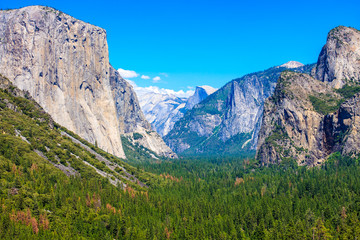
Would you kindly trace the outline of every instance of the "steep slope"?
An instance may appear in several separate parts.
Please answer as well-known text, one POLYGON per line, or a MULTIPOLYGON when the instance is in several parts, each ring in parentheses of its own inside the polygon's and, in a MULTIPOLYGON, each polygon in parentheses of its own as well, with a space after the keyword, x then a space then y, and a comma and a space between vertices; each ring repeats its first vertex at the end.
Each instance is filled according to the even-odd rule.
POLYGON ((186 98, 180 98, 174 95, 170 94, 166 94, 151 92, 146 93, 138 93, 140 101, 140 105, 144 113, 146 118, 151 124, 154 129, 162 136, 166 135, 173 127, 174 123, 180 119, 183 115, 185 111, 186 98))
POLYGON ((188 98, 181 98, 176 96, 172 94, 165 94, 157 92, 148 92, 138 91, 137 93, 140 99, 140 105, 144 113, 146 118, 151 124, 154 129, 162 136, 167 135, 172 129, 174 125, 184 114, 188 110, 203 100, 212 93, 216 91, 216 89, 209 86, 201 86, 196 88, 194 94, 188 98))
POLYGON ((66 127, 91 143, 95 143, 101 148, 122 158, 126 157, 122 148, 121 135, 137 131, 141 132, 157 144, 148 144, 147 147, 160 146, 151 150, 161 155, 172 155, 171 151, 160 138, 153 138, 151 134, 146 134, 152 130, 141 111, 136 97, 131 86, 125 81, 109 63, 108 50, 105 30, 78 20, 51 8, 39 6, 32 6, 14 10, 0 11, 0 73, 6 76, 20 89, 29 91, 31 95, 52 117, 55 121, 66 127))
POLYGON ((299 164, 313 165, 323 162, 325 158, 328 154, 326 141, 324 137, 324 113, 313 106, 312 100, 323 101, 319 104, 324 108, 325 101, 329 104, 328 109, 337 109, 340 97, 328 86, 322 82, 318 81, 306 74, 301 74, 290 72, 284 72, 279 79, 274 95, 265 102, 263 122, 259 136, 258 149, 257 157, 263 164, 279 162, 287 158, 296 158, 299 164))
POLYGON ((315 77, 319 80, 329 82, 332 87, 336 88, 340 88, 347 84, 354 84, 360 82, 360 31, 356 29, 347 27, 340 26, 333 29, 329 32, 325 46, 323 47, 317 62, 315 77))
MULTIPOLYGON (((277 80, 281 72, 288 68, 277 66, 264 71, 250 74, 238 79, 233 80, 207 98, 185 114, 185 116, 176 123, 173 129, 164 139, 171 149, 178 153, 187 154, 214 154, 229 155, 238 154, 246 152, 250 152, 256 149, 258 132, 260 130, 264 100, 273 93, 277 80)), ((308 65, 293 69, 296 71, 303 72, 310 72, 313 66, 308 65)))
POLYGON ((189 110, 193 108, 194 106, 202 101, 217 90, 218 89, 212 88, 214 87, 203 85, 205 86, 198 86, 196 87, 194 95, 190 96, 187 101, 185 106, 186 110, 189 110))
MULTIPOLYGON (((139 215, 127 212, 135 206, 148 202, 148 187, 152 184, 163 184, 167 182, 163 177, 145 172, 129 165, 118 158, 105 152, 57 124, 31 97, 29 93, 18 89, 7 79, 0 75, 0 196, 1 200, 0 239, 72 239, 76 238, 91 239, 111 239, 118 238, 117 230, 119 226, 130 227, 134 220, 122 220, 122 214, 127 217, 139 215)), ((130 233, 131 237, 124 238, 133 238, 135 233, 130 233)), ((140 229, 143 224, 136 223, 140 229)))
POLYGON ((265 101, 263 124, 260 131, 257 158, 262 164, 276 163, 286 160, 295 160, 298 164, 312 166, 320 164, 325 161, 330 154, 338 152, 348 155, 359 154, 360 140, 358 133, 360 129, 359 114, 360 89, 357 78, 353 78, 352 81, 346 80, 345 76, 356 75, 359 69, 351 56, 356 54, 358 47, 348 47, 349 41, 354 46, 360 46, 360 40, 356 34, 348 34, 356 31, 350 28, 340 27, 329 32, 327 43, 320 54, 314 75, 320 79, 318 80, 308 75, 290 72, 284 72, 281 76, 273 96, 265 101), (332 46, 334 41, 336 41, 334 48, 330 51, 328 46, 332 46), (344 56, 348 56, 349 62, 344 60, 344 56), (336 32, 336 40, 333 39, 336 32), (323 63, 332 63, 327 65, 323 63))
POLYGON ((1 151, 1 155, 7 156, 8 155, 15 156, 24 150, 33 159, 39 159, 38 163, 47 163, 60 170, 68 176, 89 177, 95 177, 99 179, 107 178, 111 184, 125 188, 126 186, 139 187, 146 187, 146 184, 140 181, 140 179, 146 179, 146 173, 143 175, 132 167, 125 163, 120 159, 109 154, 89 143, 65 128, 61 127, 35 102, 27 91, 23 91, 17 88, 6 78, 0 75, 0 115, 1 147, 9 147, 7 152, 1 151))

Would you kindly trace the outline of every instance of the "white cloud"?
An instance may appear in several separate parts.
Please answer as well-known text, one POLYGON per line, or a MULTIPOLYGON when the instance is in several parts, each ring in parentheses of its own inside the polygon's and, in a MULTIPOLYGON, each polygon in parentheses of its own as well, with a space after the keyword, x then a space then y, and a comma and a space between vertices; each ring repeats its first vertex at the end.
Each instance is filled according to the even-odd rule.
POLYGON ((141 96, 147 93, 155 93, 167 95, 173 95, 182 98, 187 98, 193 95, 194 94, 194 90, 189 90, 185 91, 181 90, 177 91, 170 89, 160 88, 156 86, 141 87, 137 86, 135 82, 130 80, 126 79, 133 87, 138 96, 141 96))
POLYGON ((150 77, 145 75, 142 75, 141 78, 144 79, 150 79, 150 77))
POLYGON ((162 79, 158 76, 157 76, 153 78, 153 82, 157 82, 161 80, 162 79))
POLYGON ((134 81, 128 80, 130 79, 125 79, 127 82, 135 88, 137 87, 137 86, 134 81))
POLYGON ((139 76, 139 74, 134 71, 130 70, 127 70, 120 68, 119 67, 118 71, 122 78, 134 78, 139 76))
POLYGON ((168 74, 166 73, 159 73, 159 75, 164 75, 162 76, 168 77, 168 74))

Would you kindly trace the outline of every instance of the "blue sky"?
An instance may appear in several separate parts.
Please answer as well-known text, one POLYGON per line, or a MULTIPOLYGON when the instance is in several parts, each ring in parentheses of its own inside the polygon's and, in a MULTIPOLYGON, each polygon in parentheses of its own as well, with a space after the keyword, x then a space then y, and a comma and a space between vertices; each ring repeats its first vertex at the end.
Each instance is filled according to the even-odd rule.
POLYGON ((107 30, 111 64, 117 69, 134 70, 139 76, 131 79, 140 87, 155 86, 162 88, 187 91, 190 87, 198 85, 208 85, 219 88, 229 81, 248 73, 261 70, 293 60, 299 61, 305 64, 316 62, 319 53, 326 40, 327 32, 338 25, 351 26, 360 29, 360 0, 346 1, 255 1, 232 1, 228 0, 216 1, 209 0, 205 1, 170 0, 166 1, 138 1, 134 0, 118 1, 81 1, 67 0, 57 1, 13 0, 15 1, 0 1, 0 9, 17 8, 30 5, 44 5, 56 8, 79 19, 101 27, 107 30), (142 79, 141 75, 149 76, 149 79, 142 79), (158 76, 161 80, 152 79, 158 76))

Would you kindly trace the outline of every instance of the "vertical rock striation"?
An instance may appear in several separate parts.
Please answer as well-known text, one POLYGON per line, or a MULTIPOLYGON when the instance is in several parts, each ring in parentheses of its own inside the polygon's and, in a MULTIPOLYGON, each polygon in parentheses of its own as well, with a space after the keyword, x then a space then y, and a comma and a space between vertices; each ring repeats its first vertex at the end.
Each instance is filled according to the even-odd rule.
POLYGON ((230 82, 185 113, 184 117, 175 123, 174 127, 164 139, 171 149, 178 153, 189 154, 212 154, 233 155, 247 153, 255 150, 257 145, 258 134, 261 124, 264 100, 271 95, 275 88, 277 80, 281 72, 291 67, 294 71, 305 72, 309 72, 313 65, 309 65, 305 66, 297 62, 289 62, 291 63, 271 68, 264 71, 249 74, 230 82))
POLYGON ((151 127, 148 121, 146 121, 144 116, 142 112, 136 95, 131 85, 121 77, 119 73, 112 67, 110 69, 110 82, 111 88, 115 102, 116 110, 117 117, 120 125, 121 133, 129 133, 136 132, 143 128, 151 131, 151 127))
POLYGON ((162 136, 166 135, 173 127, 174 123, 182 117, 185 111, 186 98, 181 98, 176 96, 172 94, 168 94, 159 92, 149 91, 138 91, 137 93, 140 99, 141 108, 144 113, 146 118, 151 124, 153 129, 154 129, 162 136))
MULTIPOLYGON (((323 162, 328 154, 329 143, 326 142, 325 133, 324 129, 326 124, 333 123, 331 118, 326 119, 325 114, 316 110, 313 105, 310 99, 313 95, 315 97, 325 96, 329 94, 336 96, 338 100, 340 97, 329 87, 324 83, 316 80, 307 74, 303 74, 291 72, 283 72, 279 80, 275 91, 272 97, 266 100, 264 107, 264 113, 262 126, 259 135, 259 139, 257 153, 257 158, 262 164, 277 163, 290 158, 296 159, 299 165, 315 165, 323 162)), ((329 135, 332 135, 332 130, 329 135)))
POLYGON ((360 153, 360 139, 359 135, 360 127, 360 84, 359 80, 360 66, 360 33, 354 28, 338 27, 330 31, 326 43, 321 52, 313 75, 316 79, 307 74, 287 72, 282 73, 273 96, 267 99, 264 106, 263 124, 260 131, 257 152, 257 158, 263 165, 294 159, 298 164, 312 166, 320 164, 332 153, 337 152, 352 156, 360 153))
POLYGON ((156 89, 152 91, 148 90, 138 89, 137 93, 140 99, 140 104, 143 111, 147 120, 151 123, 152 127, 162 136, 166 136, 172 129, 174 125, 178 120, 184 116, 184 113, 192 108, 197 104, 202 101, 211 94, 217 90, 209 86, 201 86, 196 88, 195 93, 191 96, 189 98, 183 97, 182 98, 170 93, 156 89))
POLYGON ((210 95, 216 91, 217 89, 214 88, 210 86, 206 86, 206 85, 204 86, 196 86, 196 88, 194 94, 188 98, 187 103, 186 101, 185 109, 188 110, 192 109, 195 105, 199 103, 205 99, 210 95))
POLYGON ((48 7, 36 6, 31 6, 14 10, 0 11, 0 73, 8 77, 19 89, 28 91, 31 95, 52 117, 56 121, 90 142, 95 143, 103 149, 122 158, 126 157, 123 150, 120 135, 135 130, 139 126, 152 130, 141 113, 137 99, 132 89, 109 64, 108 49, 105 30, 74 18, 61 12, 48 7))
POLYGON ((347 27, 340 26, 331 30, 328 35, 326 44, 322 49, 317 62, 315 77, 320 81, 329 82, 330 85, 335 88, 340 88, 347 84, 360 83, 360 31, 356 29, 347 27))

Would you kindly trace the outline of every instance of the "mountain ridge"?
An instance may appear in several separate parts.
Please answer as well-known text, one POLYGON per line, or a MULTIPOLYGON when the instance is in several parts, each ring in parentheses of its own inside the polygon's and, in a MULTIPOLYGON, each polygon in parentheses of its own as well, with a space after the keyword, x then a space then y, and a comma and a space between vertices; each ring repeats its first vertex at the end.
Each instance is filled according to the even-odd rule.
POLYGON ((0 37, 5 44, 0 44, 0 73, 6 76, 18 87, 22 90, 27 90, 34 98, 56 121, 82 137, 105 150, 122 158, 126 158, 121 141, 121 135, 140 131, 148 140, 144 144, 158 154, 171 157, 176 157, 173 153, 159 137, 147 133, 152 131, 141 110, 136 96, 132 88, 118 73, 110 64, 105 30, 74 18, 52 8, 39 6, 31 6, 14 10, 0 11, 0 37), (150 140, 157 143, 158 144, 149 144, 150 140))
MULTIPOLYGON (((21 90, 12 84, 10 80, 0 74, 0 117, 1 121, 2 137, 11 139, 15 137, 19 139, 29 147, 27 151, 30 155, 37 156, 32 159, 39 158, 61 171, 69 177, 85 177, 90 172, 96 173, 97 177, 108 179, 112 185, 124 188, 127 186, 140 187, 148 187, 134 175, 129 173, 133 168, 119 159, 105 152, 81 138, 72 132, 56 123, 51 117, 31 96, 29 92, 21 90)), ((14 145, 14 150, 12 155, 18 155, 17 149, 22 147, 14 145)))
POLYGON ((358 135, 360 128, 359 116, 360 88, 360 69, 356 60, 360 55, 360 32, 351 28, 341 26, 331 30, 328 35, 327 41, 319 55, 318 61, 311 75, 288 72, 282 74, 273 96, 266 100, 262 126, 260 132, 257 153, 257 159, 262 165, 275 164, 285 161, 294 161, 300 165, 314 166, 322 164, 333 154, 338 152, 344 155, 356 156, 359 152, 360 142, 358 135))
MULTIPOLYGON (((184 117, 174 124, 174 128, 169 134, 164 137, 165 142, 178 154, 192 155, 197 154, 216 154, 231 155, 242 154, 246 152, 255 152, 257 141, 257 135, 261 125, 262 109, 262 105, 266 98, 270 96, 275 88, 276 82, 281 72, 288 68, 276 66, 263 71, 247 74, 240 78, 234 79, 212 94, 185 114, 184 117)), ((313 66, 310 64, 295 69, 295 71, 310 72, 313 66)))
POLYGON ((162 136, 167 135, 174 125, 184 114, 187 111, 203 100, 209 95, 215 91, 216 89, 209 86, 197 86, 193 95, 188 98, 181 98, 176 96, 172 94, 167 94, 154 92, 150 92, 138 91, 137 93, 140 99, 140 104, 143 111, 147 120, 151 123, 153 129, 154 129, 162 136))

